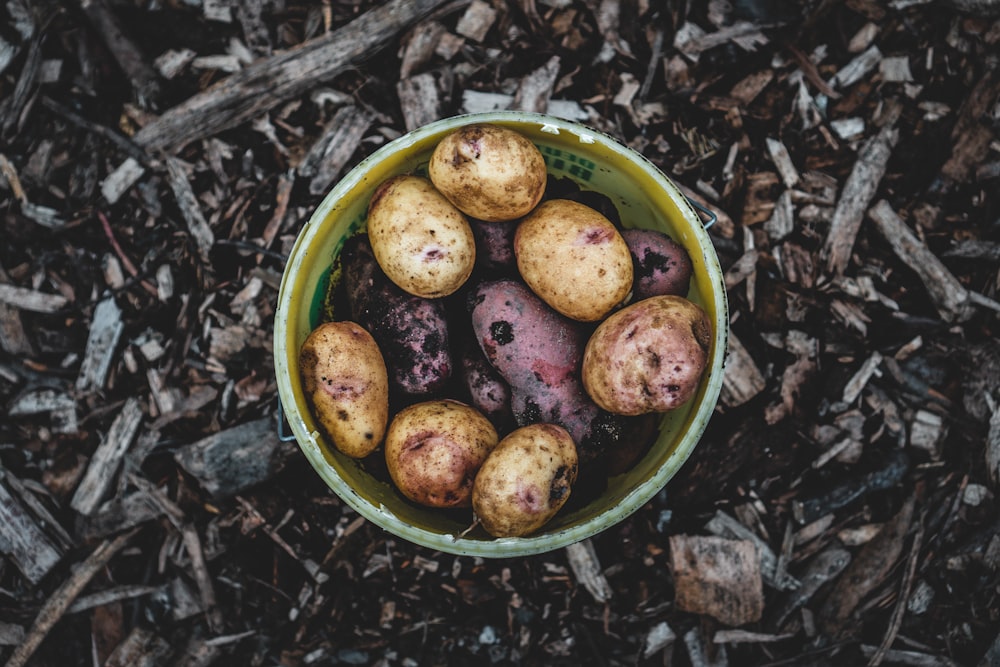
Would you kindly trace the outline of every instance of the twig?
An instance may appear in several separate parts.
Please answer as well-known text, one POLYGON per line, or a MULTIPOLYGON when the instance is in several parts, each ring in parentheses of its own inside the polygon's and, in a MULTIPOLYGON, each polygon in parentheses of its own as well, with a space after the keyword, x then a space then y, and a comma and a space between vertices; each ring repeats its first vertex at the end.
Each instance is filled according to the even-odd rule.
POLYGON ((126 545, 139 529, 135 528, 111 540, 104 542, 95 549, 87 559, 74 569, 71 575, 52 595, 41 609, 24 642, 16 648, 7 662, 5 667, 24 667, 49 632, 63 616, 94 575, 106 566, 114 555, 126 545))
POLYGON ((123 71, 128 77, 134 88, 139 102, 144 107, 155 102, 160 92, 160 88, 157 74, 150 65, 146 63, 140 50, 124 32, 117 18, 111 11, 103 0, 80 0, 80 5, 123 71))
POLYGON ((313 88, 320 82, 331 79, 346 68, 368 57, 388 45, 397 32, 442 4, 442 0, 391 0, 339 29, 304 43, 300 46, 256 62, 170 109, 140 130, 135 137, 136 143, 150 150, 174 151, 191 142, 207 137, 261 115, 278 104, 313 88))
POLYGON ((154 297, 158 298, 158 293, 156 288, 146 280, 140 278, 139 273, 137 269, 130 259, 124 252, 114 235, 111 225, 107 217, 100 211, 96 211, 104 232, 116 254, 124 267, 139 283, 148 292, 154 297))
POLYGON ((877 667, 886 656, 887 652, 895 640, 901 626, 914 580, 921 547, 923 543, 925 510, 921 514, 908 557, 899 595, 891 617, 889 627, 878 649, 868 662, 869 667, 877 667))
POLYGON ((51 111, 65 120, 112 143, 126 154, 145 166, 152 166, 154 162, 144 149, 125 136, 106 126, 95 123, 87 119, 51 98, 43 95, 40 100, 43 107, 51 111))

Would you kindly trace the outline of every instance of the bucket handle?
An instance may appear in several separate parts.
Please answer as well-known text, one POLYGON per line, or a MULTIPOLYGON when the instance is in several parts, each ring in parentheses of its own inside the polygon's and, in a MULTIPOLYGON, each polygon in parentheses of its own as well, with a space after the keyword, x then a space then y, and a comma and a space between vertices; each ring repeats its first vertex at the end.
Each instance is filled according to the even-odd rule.
POLYGON ((702 222, 705 229, 709 228, 717 222, 718 218, 717 214, 710 209, 700 204, 690 197, 686 197, 688 202, 699 214, 699 218, 702 222), (707 220, 701 219, 701 214, 708 216, 707 220))
POLYGON ((295 440, 296 438, 294 434, 289 434, 285 432, 285 425, 286 421, 284 415, 283 405, 280 396, 277 400, 277 433, 279 441, 284 442, 290 442, 295 440))

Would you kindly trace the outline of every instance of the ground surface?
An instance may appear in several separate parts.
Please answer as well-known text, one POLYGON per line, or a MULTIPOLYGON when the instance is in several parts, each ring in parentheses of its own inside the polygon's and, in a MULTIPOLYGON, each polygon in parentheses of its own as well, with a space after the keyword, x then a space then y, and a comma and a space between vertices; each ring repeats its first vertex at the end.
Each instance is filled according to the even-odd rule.
POLYGON ((4 558, 0 563, 0 659, 37 665, 662 665, 997 664, 1000 587, 995 481, 1000 457, 998 294, 1000 25, 984 2, 963 13, 941 2, 698 3, 577 0, 454 2, 361 48, 353 63, 286 93, 279 79, 230 107, 253 111, 215 127, 209 111, 182 117, 188 130, 155 142, 141 129, 244 70, 339 29, 373 9, 370 1, 204 3, 7 3, 0 35, 0 225, 0 451, 4 558), (407 128, 484 105, 488 104, 572 114, 638 150, 721 217, 710 231, 726 274, 734 338, 722 400, 699 448, 667 488, 632 516, 587 542, 592 549, 502 560, 457 557, 414 546, 361 519, 328 490, 297 450, 278 444, 271 336, 278 282, 296 234, 336 177, 407 128), (192 449, 218 443, 227 460, 268 461, 231 479, 192 449), (692 604, 691 593, 715 588, 724 594, 692 604), (332 147, 315 162, 317 142, 333 137, 332 147), (686 544, 703 557, 676 558, 686 544))

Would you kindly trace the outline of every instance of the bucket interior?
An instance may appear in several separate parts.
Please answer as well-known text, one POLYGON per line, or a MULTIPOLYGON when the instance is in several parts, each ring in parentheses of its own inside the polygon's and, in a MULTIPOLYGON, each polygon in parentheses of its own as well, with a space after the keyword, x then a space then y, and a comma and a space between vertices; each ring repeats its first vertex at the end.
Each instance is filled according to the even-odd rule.
POLYGON ((728 326, 727 301, 718 259, 700 219, 679 190, 651 163, 607 136, 574 123, 540 115, 515 112, 496 112, 445 119, 405 135, 367 157, 331 190, 299 234, 284 272, 275 318, 274 354, 279 396, 292 431, 311 464, 332 489, 356 511, 392 533, 419 544, 451 553, 507 557, 548 551, 588 537, 620 521, 647 502, 672 477, 694 449, 715 407, 721 387, 728 326), (535 143, 543 154, 550 177, 567 177, 583 188, 599 192, 611 198, 626 228, 661 229, 684 247, 691 257, 694 271, 688 298, 705 308, 714 329, 708 364, 696 395, 682 408, 663 414, 656 443, 628 472, 611 478, 604 493, 572 511, 563 510, 539 532, 524 538, 492 538, 479 527, 463 535, 472 520, 471 509, 460 513, 422 507, 405 499, 390 483, 370 474, 361 463, 341 455, 320 433, 303 393, 298 367, 298 351, 308 334, 322 321, 333 263, 345 239, 364 228, 366 209, 373 190, 385 179, 401 173, 425 173, 430 154, 441 138, 458 127, 473 122, 488 122, 513 128, 535 143))

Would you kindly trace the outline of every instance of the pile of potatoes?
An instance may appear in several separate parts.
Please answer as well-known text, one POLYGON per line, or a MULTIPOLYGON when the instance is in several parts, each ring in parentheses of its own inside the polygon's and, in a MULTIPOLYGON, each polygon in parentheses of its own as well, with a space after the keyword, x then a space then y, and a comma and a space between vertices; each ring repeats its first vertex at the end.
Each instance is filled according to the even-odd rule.
POLYGON ((299 352, 303 387, 318 422, 336 448, 347 456, 382 463, 400 493, 414 503, 437 508, 472 508, 476 521, 493 537, 525 536, 543 527, 581 486, 598 494, 609 476, 628 470, 657 436, 657 415, 688 402, 696 390, 707 363, 712 328, 706 312, 686 298, 693 268, 685 249, 659 231, 622 228, 609 201, 549 178, 539 149, 518 132, 498 125, 476 124, 463 127, 439 141, 430 159, 426 177, 406 173, 379 184, 368 206, 366 231, 348 238, 338 258, 340 278, 332 294, 334 318, 313 330, 299 352))

